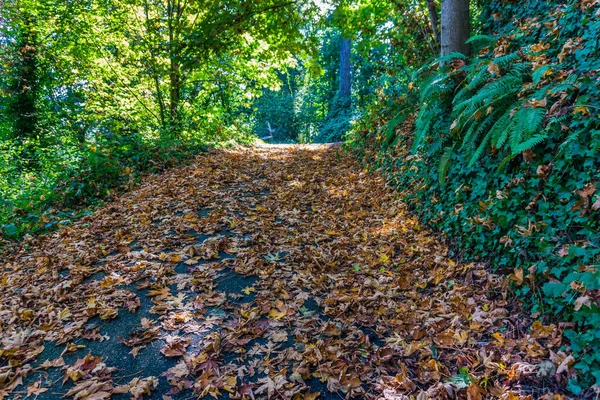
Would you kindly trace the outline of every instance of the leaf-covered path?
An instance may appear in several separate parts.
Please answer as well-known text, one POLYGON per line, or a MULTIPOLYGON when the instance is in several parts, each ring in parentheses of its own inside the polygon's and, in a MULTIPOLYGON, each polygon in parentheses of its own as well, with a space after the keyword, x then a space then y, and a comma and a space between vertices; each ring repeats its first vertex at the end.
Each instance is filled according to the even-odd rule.
POLYGON ((332 146, 286 146, 215 151, 200 156, 191 166, 173 169, 145 180, 143 184, 72 226, 45 237, 29 239, 6 254, 0 278, 0 397, 18 397, 100 399, 112 396, 186 399, 211 395, 220 398, 289 398, 300 399, 356 397, 402 399, 425 392, 421 398, 483 398, 532 394, 536 398, 556 388, 556 377, 568 372, 569 357, 558 350, 562 339, 557 326, 530 325, 512 302, 507 281, 476 264, 454 263, 447 255, 447 249, 409 213, 397 194, 387 188, 379 177, 362 171, 351 156, 332 146))

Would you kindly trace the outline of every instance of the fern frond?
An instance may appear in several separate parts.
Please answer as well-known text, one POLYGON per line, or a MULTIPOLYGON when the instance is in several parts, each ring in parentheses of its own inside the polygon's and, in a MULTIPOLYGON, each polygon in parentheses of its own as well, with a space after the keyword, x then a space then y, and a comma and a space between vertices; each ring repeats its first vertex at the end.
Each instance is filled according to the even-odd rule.
POLYGON ((532 136, 532 137, 516 146, 513 150, 513 154, 519 154, 526 151, 531 149, 545 141, 548 137, 548 133, 544 130, 542 133, 532 136))
POLYGON ((415 153, 425 140, 430 131, 430 128, 435 117, 437 117, 439 109, 437 107, 438 104, 434 103, 433 105, 426 104, 421 109, 419 113, 415 122, 414 137, 413 141, 412 152, 415 153))
POLYGON ((456 59, 465 60, 468 58, 463 54, 458 52, 453 52, 446 55, 440 57, 435 60, 439 63, 443 64, 449 61, 458 60, 456 59))
POLYGON ((456 114, 462 114, 473 115, 479 109, 491 104, 491 100, 497 97, 504 97, 509 95, 518 93, 521 89, 522 85, 522 78, 512 75, 507 75, 485 85, 473 96, 469 99, 460 103, 454 105, 454 110, 456 114))
POLYGON ((499 117, 495 124, 492 127, 489 132, 491 140, 491 144, 497 148, 503 147, 507 140, 513 128, 515 120, 510 117, 514 109, 510 108, 505 111, 503 115, 499 117))
POLYGON ((391 120, 386 124, 386 132, 384 146, 388 147, 392 144, 396 137, 396 128, 406 120, 408 116, 407 113, 402 110, 391 120))
POLYGON ((520 64, 516 62, 520 60, 520 55, 517 53, 510 53, 503 56, 493 58, 493 60, 491 60, 501 68, 506 68, 510 66, 514 66, 520 64))
POLYGON ((472 156, 469 163, 469 167, 472 167, 475 163, 477 161, 480 159, 483 153, 486 149, 491 138, 491 134, 487 134, 481 142, 479 146, 472 156))
POLYGON ((486 132, 487 132, 484 137, 482 141, 486 142, 486 144, 490 142, 491 138, 490 134, 491 130, 490 129, 494 124, 497 120, 499 115, 503 113, 499 110, 488 115, 479 123, 474 121, 471 125, 467 133, 463 139, 462 148, 469 148, 470 153, 477 145, 477 141, 480 136, 486 132))
POLYGON ((471 44, 485 42, 483 43, 490 44, 496 42, 496 40, 494 37, 487 35, 476 35, 471 37, 464 43, 466 43, 471 44))
POLYGON ((548 91, 550 93, 559 93, 573 88, 573 87, 578 85, 577 83, 579 76, 575 73, 571 73, 573 74, 568 75, 562 82, 556 85, 551 87, 548 91))
POLYGON ((513 152, 518 154, 522 144, 527 142, 542 126, 545 113, 545 109, 541 108, 521 107, 515 115, 516 121, 510 136, 510 146, 513 152))

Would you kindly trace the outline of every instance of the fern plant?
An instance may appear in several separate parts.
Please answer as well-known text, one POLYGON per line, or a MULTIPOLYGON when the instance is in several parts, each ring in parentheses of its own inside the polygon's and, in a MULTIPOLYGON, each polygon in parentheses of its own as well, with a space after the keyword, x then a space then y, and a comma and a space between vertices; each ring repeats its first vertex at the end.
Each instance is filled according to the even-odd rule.
MULTIPOLYGON (((532 149, 549 139, 550 131, 561 125, 556 116, 550 116, 546 99, 555 94, 562 93, 576 81, 576 77, 569 77, 559 82, 545 81, 544 76, 559 66, 546 65, 534 70, 532 63, 522 53, 511 53, 497 57, 485 57, 475 58, 472 63, 463 65, 449 62, 461 59, 460 55, 448 55, 445 60, 439 60, 431 67, 436 71, 421 83, 421 107, 415 125, 413 152, 426 151, 430 154, 439 154, 439 182, 443 185, 453 152, 458 151, 469 156, 469 167, 473 165, 492 149, 508 151, 507 161, 517 155, 532 149), (445 125, 449 115, 452 122, 445 125)), ((490 43, 492 39, 486 36, 472 38, 478 42, 490 43)), ((567 138, 564 143, 569 143, 574 138, 567 138)))
POLYGON ((415 122, 415 130, 413 142, 412 151, 417 152, 427 142, 427 138, 438 138, 429 144, 428 151, 442 150, 444 142, 449 138, 446 137, 447 127, 446 123, 451 110, 452 100, 461 77, 453 67, 447 62, 465 60, 464 56, 458 53, 452 53, 436 61, 433 68, 419 70, 416 76, 421 76, 429 72, 438 65, 441 65, 440 69, 431 74, 422 80, 420 87, 420 102, 421 106, 415 122))
POLYGON ((462 139, 461 147, 470 157, 470 167, 479 160, 486 151, 493 147, 499 149, 508 146, 513 156, 530 149, 544 141, 548 136, 544 129, 544 118, 546 111, 542 101, 535 102, 531 95, 539 94, 544 95, 545 87, 540 93, 531 82, 530 77, 531 66, 526 62, 519 62, 518 54, 510 54, 493 60, 482 60, 472 68, 466 79, 468 83, 458 92, 453 102, 453 127, 462 139))

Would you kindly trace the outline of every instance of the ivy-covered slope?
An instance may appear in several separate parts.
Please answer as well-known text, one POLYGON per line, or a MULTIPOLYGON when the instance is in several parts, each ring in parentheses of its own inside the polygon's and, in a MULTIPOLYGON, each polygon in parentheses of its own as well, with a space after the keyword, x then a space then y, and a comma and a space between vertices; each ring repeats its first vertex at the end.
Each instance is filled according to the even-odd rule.
POLYGON ((415 213, 434 228, 444 231, 456 245, 457 255, 486 261, 510 275, 516 293, 536 317, 560 323, 574 356, 574 372, 567 384, 570 391, 577 396, 591 395, 593 385, 600 385, 600 79, 600 2, 592 0, 556 2, 522 1, 491 1, 481 16, 485 34, 472 38, 475 56, 468 59, 456 53, 421 70, 407 91, 388 110, 374 105, 355 127, 350 143, 368 167, 381 169, 412 205, 415 213))

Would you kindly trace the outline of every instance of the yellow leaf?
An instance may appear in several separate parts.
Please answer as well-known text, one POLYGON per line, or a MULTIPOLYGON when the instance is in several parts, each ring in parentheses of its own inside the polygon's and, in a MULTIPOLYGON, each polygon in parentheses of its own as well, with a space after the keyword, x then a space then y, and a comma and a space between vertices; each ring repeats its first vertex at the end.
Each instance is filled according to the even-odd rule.
POLYGON ((237 384, 237 378, 233 376, 229 376, 223 384, 223 389, 227 391, 228 392, 233 393, 237 384))
POLYGON ((317 399, 320 395, 322 393, 318 392, 310 393, 310 389, 309 392, 308 392, 303 396, 303 400, 313 400, 317 399))
POLYGON ((390 257, 383 253, 380 253, 379 256, 379 262, 386 264, 390 262, 390 257))
POLYGON ((585 106, 577 106, 573 109, 573 113, 576 114, 581 114, 585 116, 589 116, 590 114, 590 113, 589 109, 585 106))
POLYGON ((72 315, 69 309, 67 308, 63 309, 60 314, 60 319, 63 320, 68 320, 72 315))
POLYGON ((78 350, 87 347, 84 345, 77 345, 73 343, 68 343, 65 352, 74 352, 78 350))
POLYGON ((94 308, 96 307, 95 298, 96 297, 92 296, 86 302, 86 306, 89 308, 94 308))
POLYGON ((252 293, 256 292, 256 289, 253 287, 249 287, 249 286, 242 289, 242 293, 247 294, 245 295, 250 295, 252 293))
POLYGON ((497 333, 492 334, 493 337, 502 345, 503 345, 505 340, 500 332, 495 332, 497 333))
POLYGON ((536 52, 541 52, 550 48, 550 46, 549 44, 545 44, 542 42, 541 42, 530 47, 531 51, 536 52))
POLYGON ((286 313, 283 312, 274 308, 269 311, 269 316, 277 320, 282 318, 285 317, 286 313))
POLYGON ((519 269, 515 269, 513 274, 510 275, 510 279, 516 282, 517 285, 519 286, 523 284, 524 277, 524 273, 522 268, 517 268, 519 269))
POLYGON ((286 305, 280 300, 278 300, 275 305, 275 307, 270 310, 268 315, 272 318, 277 320, 282 318, 286 316, 288 310, 286 305))

